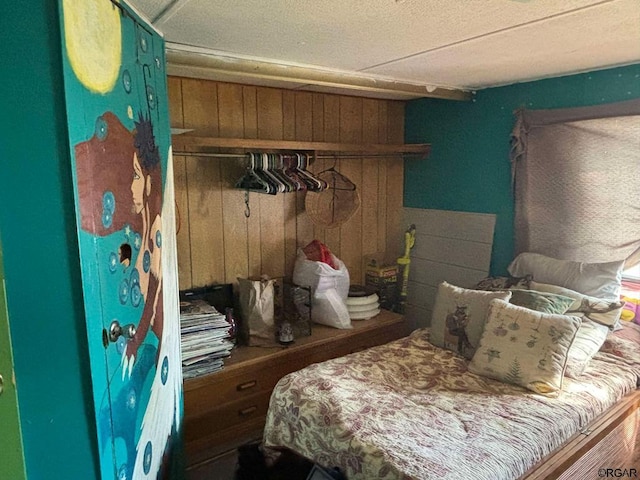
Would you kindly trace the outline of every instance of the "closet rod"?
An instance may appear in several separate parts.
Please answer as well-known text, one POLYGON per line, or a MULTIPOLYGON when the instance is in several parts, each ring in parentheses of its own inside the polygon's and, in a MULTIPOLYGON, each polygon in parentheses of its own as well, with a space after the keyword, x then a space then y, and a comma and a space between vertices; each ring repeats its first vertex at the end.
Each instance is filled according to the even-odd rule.
MULTIPOLYGON (((388 158, 409 155, 424 155, 417 153, 373 153, 369 154, 363 153, 361 154, 346 154, 324 155, 309 155, 313 159, 357 158, 388 158)), ((174 151, 173 156, 185 156, 208 157, 231 158, 247 158, 247 154, 219 153, 203 152, 174 151)))

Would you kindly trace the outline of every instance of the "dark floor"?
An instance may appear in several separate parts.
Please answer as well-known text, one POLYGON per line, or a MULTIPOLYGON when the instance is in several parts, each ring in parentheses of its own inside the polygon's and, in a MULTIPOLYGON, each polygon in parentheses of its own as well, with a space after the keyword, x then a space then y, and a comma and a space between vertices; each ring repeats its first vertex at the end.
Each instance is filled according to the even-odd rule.
POLYGON ((220 456, 212 461, 189 470, 187 476, 187 480, 305 480, 314 465, 310 462, 294 455, 283 454, 273 466, 268 467, 257 443, 241 446, 238 450, 220 456))

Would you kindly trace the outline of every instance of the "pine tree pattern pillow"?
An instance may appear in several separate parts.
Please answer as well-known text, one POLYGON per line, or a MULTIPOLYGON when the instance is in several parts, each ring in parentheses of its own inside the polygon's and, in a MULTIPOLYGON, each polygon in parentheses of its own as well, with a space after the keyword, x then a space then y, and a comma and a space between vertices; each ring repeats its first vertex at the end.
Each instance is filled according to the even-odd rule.
POLYGON ((478 348, 469 365, 470 372, 504 382, 521 386, 540 394, 551 396, 557 395, 562 388, 562 382, 569 351, 581 323, 580 317, 555 314, 547 314, 511 304, 505 301, 496 299, 490 302, 486 324, 480 340, 478 348))

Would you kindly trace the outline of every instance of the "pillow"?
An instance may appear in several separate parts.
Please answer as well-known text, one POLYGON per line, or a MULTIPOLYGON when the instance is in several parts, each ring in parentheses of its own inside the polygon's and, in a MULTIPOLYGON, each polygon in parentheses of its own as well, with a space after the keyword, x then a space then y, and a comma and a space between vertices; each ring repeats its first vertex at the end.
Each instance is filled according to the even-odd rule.
POLYGON ((492 277, 487 277, 479 281, 474 288, 478 290, 487 290, 491 291, 500 290, 506 290, 516 288, 529 289, 532 278, 530 274, 523 277, 510 277, 506 276, 492 277))
POLYGON ((524 252, 517 256, 508 267, 509 273, 513 276, 520 277, 530 274, 535 281, 565 287, 587 295, 606 299, 617 300, 620 293, 624 260, 620 261, 604 263, 589 263, 560 260, 545 256, 541 254, 524 252))
POLYGON ((431 331, 430 338, 432 343, 437 346, 457 352, 469 359, 473 357, 483 330, 488 306, 491 300, 496 299, 509 300, 511 296, 511 291, 490 292, 467 289, 451 285, 443 281, 438 288, 431 321, 431 331))
POLYGON ((470 372, 504 382, 521 386, 540 394, 551 396, 560 392, 569 351, 581 323, 579 317, 551 314, 547 314, 511 304, 501 300, 492 300, 490 304, 484 331, 481 337, 479 346, 468 367, 470 372))
POLYGON ((574 302, 565 313, 581 317, 582 322, 570 351, 566 372, 567 377, 577 378, 582 374, 590 361, 603 345, 610 330, 617 323, 622 311, 622 302, 612 302, 587 296, 562 287, 532 282, 532 288, 541 291, 547 291, 574 298, 574 302), (605 313, 595 313, 593 309, 605 311, 605 313))
POLYGON ((582 317, 582 322, 571 347, 569 353, 565 375, 571 378, 577 379, 583 374, 590 361, 600 349, 606 340, 607 336, 610 331, 608 327, 593 321, 585 317, 582 317))
POLYGON ((532 290, 525 290, 513 289, 510 303, 527 308, 545 313, 556 314, 564 314, 574 302, 573 298, 557 294, 532 290))
POLYGON ((575 314, 579 316, 584 316, 595 322, 605 325, 612 329, 618 324, 624 304, 624 302, 617 300, 609 300, 588 296, 564 287, 531 281, 531 289, 542 292, 546 292, 573 298, 573 304, 569 307, 565 313, 570 314, 575 314))

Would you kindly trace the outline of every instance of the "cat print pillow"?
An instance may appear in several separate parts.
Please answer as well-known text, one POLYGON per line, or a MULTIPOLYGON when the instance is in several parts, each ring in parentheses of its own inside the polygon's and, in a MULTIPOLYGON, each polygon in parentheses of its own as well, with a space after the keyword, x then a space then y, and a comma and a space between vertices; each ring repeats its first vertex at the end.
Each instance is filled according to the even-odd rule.
POLYGON ((472 358, 478 346, 485 323, 490 301, 496 299, 507 301, 511 298, 512 291, 482 291, 462 288, 444 282, 439 285, 432 316, 430 339, 431 343, 437 346, 454 351, 468 359, 472 358))

